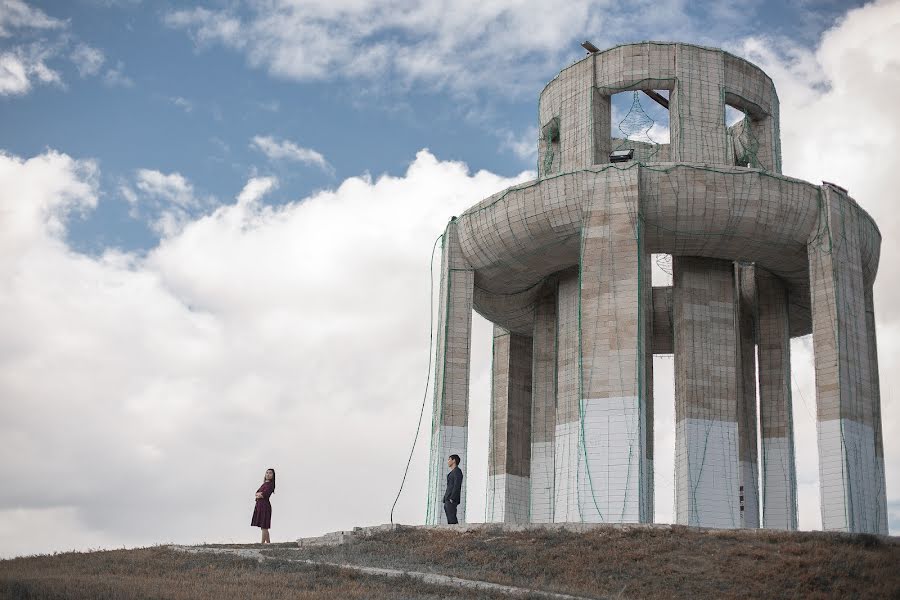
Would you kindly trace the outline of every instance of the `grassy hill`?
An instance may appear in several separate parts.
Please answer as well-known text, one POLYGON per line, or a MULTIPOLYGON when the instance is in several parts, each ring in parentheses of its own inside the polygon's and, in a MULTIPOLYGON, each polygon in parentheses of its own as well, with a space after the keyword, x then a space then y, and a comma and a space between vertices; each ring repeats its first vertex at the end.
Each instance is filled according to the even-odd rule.
POLYGON ((289 544, 204 547, 190 553, 165 547, 29 557, 0 561, 0 597, 7 598, 343 598, 507 598, 509 594, 426 583, 411 577, 387 578, 329 566, 308 564, 300 561, 346 564, 452 576, 534 590, 533 598, 546 591, 591 598, 900 598, 900 539, 815 532, 793 533, 766 531, 712 531, 673 526, 600 526, 572 532, 563 528, 506 528, 482 526, 454 530, 447 528, 403 528, 359 533, 341 544, 301 546, 289 544))

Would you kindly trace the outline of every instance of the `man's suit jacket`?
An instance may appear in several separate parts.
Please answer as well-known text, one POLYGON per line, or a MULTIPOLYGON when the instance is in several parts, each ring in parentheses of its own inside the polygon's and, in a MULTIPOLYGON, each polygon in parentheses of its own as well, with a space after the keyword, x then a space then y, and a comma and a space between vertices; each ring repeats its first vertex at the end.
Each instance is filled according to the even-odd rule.
POLYGON ((458 505, 461 501, 461 489, 463 478, 463 473, 459 467, 457 466, 448 473, 447 480, 447 488, 443 498, 443 502, 451 502, 458 505))

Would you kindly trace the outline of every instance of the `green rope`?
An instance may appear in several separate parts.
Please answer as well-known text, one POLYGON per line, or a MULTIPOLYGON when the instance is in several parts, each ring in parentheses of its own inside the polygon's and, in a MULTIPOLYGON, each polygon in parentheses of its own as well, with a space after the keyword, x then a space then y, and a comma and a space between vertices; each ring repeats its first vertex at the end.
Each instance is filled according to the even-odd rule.
POLYGON ((432 248, 429 272, 430 272, 429 329, 428 362, 425 389, 419 415, 418 422, 413 442, 397 495, 391 507, 390 516, 390 523, 393 523, 393 513, 404 486, 420 432, 424 410, 428 395, 428 390, 431 377, 432 358, 431 351, 434 335, 434 284, 433 269, 435 252, 439 241, 443 238, 443 233, 436 238, 432 248))

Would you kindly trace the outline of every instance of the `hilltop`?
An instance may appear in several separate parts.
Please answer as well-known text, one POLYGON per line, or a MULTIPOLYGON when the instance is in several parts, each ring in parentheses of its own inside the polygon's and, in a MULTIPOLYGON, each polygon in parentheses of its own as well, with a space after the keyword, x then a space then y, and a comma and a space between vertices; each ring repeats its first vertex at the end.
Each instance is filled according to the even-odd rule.
POLYGON ((7 598, 316 598, 506 598, 510 597, 649 598, 796 598, 877 598, 900 597, 900 538, 814 532, 779 532, 764 530, 707 530, 674 526, 582 526, 519 527, 484 525, 459 527, 381 527, 343 532, 289 544, 164 547, 38 556, 0 561, 0 596, 7 598), (500 585, 466 588, 452 578, 500 585), (335 566, 369 567, 366 572, 335 566))

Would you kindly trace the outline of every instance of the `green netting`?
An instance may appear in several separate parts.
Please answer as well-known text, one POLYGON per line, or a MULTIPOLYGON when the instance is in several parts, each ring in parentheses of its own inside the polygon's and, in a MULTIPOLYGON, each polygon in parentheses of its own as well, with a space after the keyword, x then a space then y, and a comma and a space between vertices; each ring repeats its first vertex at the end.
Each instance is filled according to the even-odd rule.
POLYGON ((643 108, 640 100, 641 92, 635 90, 632 95, 632 103, 624 118, 617 125, 619 131, 622 135, 622 140, 613 140, 614 145, 613 150, 625 149, 634 147, 630 142, 636 142, 649 145, 649 150, 641 153, 640 160, 644 162, 650 162, 658 155, 660 144, 651 137, 650 133, 656 123, 643 108))
MULTIPOLYGON (((486 316, 503 315, 503 326, 520 335, 532 335, 541 296, 548 291, 556 297, 553 375, 532 385, 547 392, 540 410, 532 403, 532 433, 554 442, 537 467, 532 446, 532 479, 526 509, 529 520, 647 521, 653 519, 652 291, 649 262, 653 253, 667 255, 656 263, 674 277, 696 277, 713 292, 692 299, 686 291, 673 299, 682 331, 673 333, 675 349, 691 345, 692 356, 675 356, 680 374, 711 368, 706 388, 685 375, 677 384, 676 416, 680 430, 678 451, 684 455, 676 487, 678 521, 702 526, 711 505, 720 511, 716 525, 737 527, 759 519, 742 513, 740 488, 758 512, 761 478, 755 449, 761 426, 743 377, 757 360, 741 344, 761 334, 736 330, 745 317, 735 261, 768 270, 788 283, 792 316, 808 291, 808 252, 831 254, 832 239, 856 239, 846 231, 832 232, 827 221, 811 239, 806 236, 823 208, 818 187, 782 176, 776 99, 769 115, 756 103, 723 84, 722 66, 704 60, 699 48, 689 46, 678 54, 679 77, 634 81, 615 89, 596 85, 584 91, 567 79, 579 66, 562 73, 548 90, 560 97, 558 105, 544 115, 539 142, 538 181, 510 188, 467 210, 458 220, 466 256, 479 265, 478 280, 464 293, 479 299, 486 316), (670 145, 659 144, 650 136, 655 123, 641 104, 641 87, 670 89, 670 145), (631 108, 617 125, 621 140, 597 114, 612 93, 633 90, 631 108), (647 144, 632 163, 605 164, 608 149, 647 144), (707 342, 702 319, 690 315, 692 304, 724 320, 707 342), (725 127, 725 104, 744 110, 745 118, 730 128, 725 127), (723 260, 726 266, 702 263, 691 272, 688 257, 723 260), (528 275, 534 264, 543 268, 538 277, 528 275), (773 238, 784 240, 785 251, 770 243, 773 238), (745 391, 747 396, 737 408, 735 398, 745 391)), ((844 269, 833 272, 835 345, 850 354, 849 338, 839 333, 855 304, 839 294, 853 285, 844 269)), ((487 490, 488 520, 510 514, 508 488, 487 490)), ((446 363, 437 367, 434 436, 440 436, 444 407, 446 363)), ((844 440, 844 480, 864 467, 866 448, 848 448, 844 440)), ((780 486, 793 489, 793 505, 784 509, 796 515, 796 481, 792 438, 780 486)), ((429 497, 429 523, 433 520, 443 464, 433 461, 429 497)), ((779 413, 791 431, 790 378, 785 376, 786 397, 779 413)), ((843 379, 860 390, 864 370, 851 368, 843 379)), ((495 453, 499 435, 510 445, 509 433, 492 427, 490 446, 495 453)), ((841 398, 842 406, 864 406, 868 400, 850 395, 841 398)), ((870 502, 867 490, 850 490, 851 502, 870 502)), ((441 361, 447 361, 446 339, 438 338, 441 361)), ((441 298, 450 301, 451 268, 441 298)), ((491 386, 491 403, 507 401, 491 386)), ((764 445, 761 463, 769 478, 767 450, 764 445)), ((451 319, 449 306, 441 305, 442 318, 451 319)), ((860 249, 847 260, 860 262, 860 249)))

